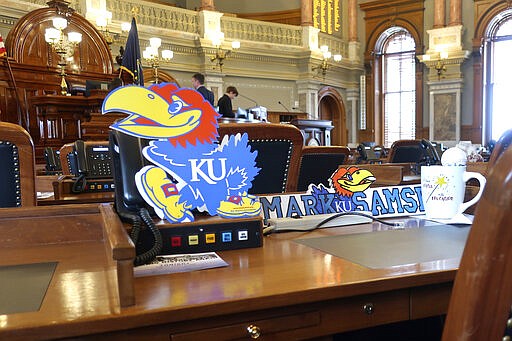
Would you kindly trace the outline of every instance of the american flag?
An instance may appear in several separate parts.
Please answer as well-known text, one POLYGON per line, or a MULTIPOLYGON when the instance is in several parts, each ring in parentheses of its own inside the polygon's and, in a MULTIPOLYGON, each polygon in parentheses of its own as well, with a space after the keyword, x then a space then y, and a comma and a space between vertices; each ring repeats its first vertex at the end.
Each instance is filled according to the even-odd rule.
POLYGON ((6 51, 2 36, 0 33, 0 57, 4 56, 6 55, 6 51))

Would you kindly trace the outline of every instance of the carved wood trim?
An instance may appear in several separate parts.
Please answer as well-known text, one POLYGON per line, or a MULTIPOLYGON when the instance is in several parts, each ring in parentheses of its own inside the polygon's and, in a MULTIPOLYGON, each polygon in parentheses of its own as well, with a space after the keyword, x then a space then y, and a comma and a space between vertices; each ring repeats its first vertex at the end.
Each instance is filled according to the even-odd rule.
MULTIPOLYGON (((44 33, 45 29, 52 26, 52 19, 57 16, 57 8, 41 8, 28 13, 19 20, 9 33, 6 39, 6 47, 8 55, 12 57, 17 63, 36 66, 44 66, 57 68, 58 56, 44 40, 44 33)), ((64 32, 76 31, 82 33, 82 41, 76 49, 74 57, 75 62, 81 71, 97 72, 103 74, 111 74, 113 71, 113 65, 112 56, 108 45, 100 34, 90 22, 80 15, 75 12, 68 18, 68 26, 64 32)), ((67 68, 66 73, 78 73, 69 68, 67 68)))
MULTIPOLYGON (((174 83, 178 85, 179 87, 179 84, 177 80, 172 76, 164 71, 160 69, 159 68, 158 73, 159 83, 174 83)), ((152 69, 143 69, 143 74, 145 86, 151 85, 155 82, 155 78, 154 73, 152 69)))
MULTIPOLYGON (((48 125, 44 117, 37 117, 36 108, 30 103, 33 96, 56 95, 60 92, 60 79, 57 66, 58 56, 48 45, 44 39, 44 30, 52 25, 52 19, 60 12, 67 12, 68 26, 64 32, 77 31, 82 33, 82 41, 76 49, 74 58, 77 68, 66 67, 66 79, 69 83, 78 84, 84 84, 87 79, 109 81, 115 76, 112 56, 108 45, 102 36, 90 22, 70 8, 65 1, 55 0, 48 3, 50 7, 37 9, 28 13, 19 19, 9 32, 5 40, 6 48, 20 101, 17 102, 11 75, 5 61, 0 61, 0 120, 20 124, 29 132, 34 142, 36 163, 44 163, 43 150, 46 145, 54 147, 64 145, 64 140, 57 138, 51 141, 45 140, 43 127, 48 125)), ((67 139, 79 139, 78 131, 74 132, 67 139)), ((75 120, 84 115, 78 107, 75 120)))

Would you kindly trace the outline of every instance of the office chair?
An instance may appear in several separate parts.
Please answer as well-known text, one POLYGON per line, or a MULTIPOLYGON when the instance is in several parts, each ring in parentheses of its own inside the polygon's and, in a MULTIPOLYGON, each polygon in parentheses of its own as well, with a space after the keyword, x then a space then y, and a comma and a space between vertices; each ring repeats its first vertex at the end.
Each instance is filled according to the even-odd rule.
POLYGON ((470 341, 491 340, 502 340, 511 309, 512 301, 512 231, 511 227, 512 213, 512 147, 503 153, 487 176, 487 183, 482 196, 477 205, 474 219, 456 276, 452 292, 443 333, 443 341, 464 340, 470 341))
POLYGON ((440 158, 436 150, 428 140, 423 139, 421 140, 399 140, 394 142, 390 148, 387 163, 413 163, 427 165, 431 165, 440 163, 440 158))
POLYGON ((495 164, 498 159, 503 153, 512 143, 512 129, 505 131, 496 143, 491 154, 489 158, 488 164, 488 168, 489 168, 495 164))
POLYGON ((381 153, 377 154, 375 148, 381 148, 375 146, 375 143, 372 143, 372 146, 367 145, 370 143, 362 143, 358 145, 356 149, 358 153, 358 158, 357 156, 356 162, 357 164, 364 163, 379 163, 383 160, 380 159, 380 154, 381 153))
POLYGON ((301 152, 303 144, 303 137, 301 131, 294 125, 266 123, 220 123, 218 130, 220 140, 226 135, 234 135, 238 133, 247 133, 252 151, 257 150, 258 154, 256 158, 256 166, 260 168, 259 174, 255 178, 252 183, 252 187, 249 191, 250 194, 267 194, 274 193, 293 192, 297 190, 297 179, 301 152))
POLYGON ((346 163, 350 153, 350 148, 343 146, 306 146, 302 148, 297 187, 297 191, 306 191, 309 184, 314 184, 316 185, 321 183, 328 187, 329 185, 328 180, 332 174, 338 169, 339 165, 346 163))
POLYGON ((4 208, 8 207, 31 206, 36 206, 35 175, 35 170, 34 147, 33 142, 27 131, 20 126, 12 123, 4 122, 0 122, 0 207, 4 208))
POLYGON ((74 151, 74 143, 67 143, 62 146, 59 150, 59 156, 61 165, 62 173, 65 175, 72 175, 74 174, 71 169, 73 166, 70 157, 74 151))

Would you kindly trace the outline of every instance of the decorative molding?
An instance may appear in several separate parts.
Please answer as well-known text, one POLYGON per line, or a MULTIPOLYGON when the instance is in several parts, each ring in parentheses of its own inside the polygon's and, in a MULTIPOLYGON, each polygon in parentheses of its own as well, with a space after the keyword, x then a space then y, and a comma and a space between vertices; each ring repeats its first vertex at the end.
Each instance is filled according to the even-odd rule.
POLYGON ((227 39, 246 40, 255 41, 263 43, 269 43, 302 47, 302 28, 298 26, 287 25, 265 22, 223 16, 221 19, 221 29, 227 39))

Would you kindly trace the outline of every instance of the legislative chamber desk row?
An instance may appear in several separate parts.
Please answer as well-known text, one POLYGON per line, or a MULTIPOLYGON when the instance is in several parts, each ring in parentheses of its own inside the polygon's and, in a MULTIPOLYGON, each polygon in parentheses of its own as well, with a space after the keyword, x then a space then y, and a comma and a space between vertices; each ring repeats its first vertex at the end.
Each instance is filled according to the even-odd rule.
POLYGON ((393 322, 438 315, 446 312, 452 285, 469 228, 426 226, 433 224, 417 218, 406 218, 406 229, 396 230, 376 222, 307 232, 292 232, 273 234, 265 237, 262 247, 218 252, 229 266, 190 272, 133 278, 130 268, 134 250, 123 227, 110 204, 84 204, 13 209, 0 211, 0 296, 0 340, 66 339, 115 340, 214 340, 248 338, 250 332, 275 339, 304 339, 393 322), (329 253, 314 245, 320 236, 344 247, 329 253), (48 285, 38 285, 37 271, 23 268, 41 264, 50 268, 46 270, 48 285), (411 248, 422 251, 422 255, 411 255, 411 248), (398 237, 402 233, 414 233, 405 239, 398 237), (351 246, 362 245, 359 255, 351 246), (404 240, 414 240, 416 244, 405 245, 404 240), (12 270, 18 267, 20 271, 13 277, 12 270))

